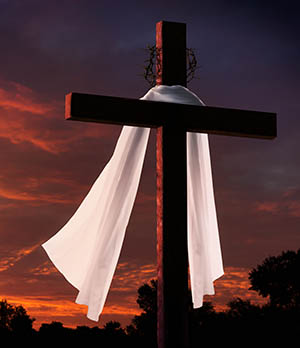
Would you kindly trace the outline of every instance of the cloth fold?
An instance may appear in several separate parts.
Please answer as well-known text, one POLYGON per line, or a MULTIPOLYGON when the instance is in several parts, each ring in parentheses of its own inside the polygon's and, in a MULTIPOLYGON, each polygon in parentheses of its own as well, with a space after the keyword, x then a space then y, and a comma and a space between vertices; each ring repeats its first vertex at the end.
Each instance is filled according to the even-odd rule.
MULTIPOLYGON (((70 220, 51 238, 41 245, 55 266, 72 285, 79 290, 76 303, 88 305, 87 317, 97 322, 102 311, 117 264, 120 254, 125 234, 139 185, 150 129, 148 128, 124 126, 122 130, 113 154, 111 158, 70 220)), ((194 308, 202 306, 203 296, 207 294, 214 294, 213 282, 223 274, 223 268, 213 188, 208 138, 207 134, 187 133, 187 187, 188 209, 188 250, 192 296, 194 308)), ((204 105, 202 101, 193 93, 183 86, 169 86, 159 85, 149 90, 145 96, 139 99, 197 105, 204 105)))

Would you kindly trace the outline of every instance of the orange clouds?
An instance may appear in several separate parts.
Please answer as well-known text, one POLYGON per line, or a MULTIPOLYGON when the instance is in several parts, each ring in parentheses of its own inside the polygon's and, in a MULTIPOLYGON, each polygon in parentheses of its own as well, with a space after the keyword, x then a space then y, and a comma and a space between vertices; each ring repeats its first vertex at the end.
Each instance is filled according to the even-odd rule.
POLYGON ((114 128, 108 125, 101 125, 101 127, 93 126, 86 123, 77 124, 73 122, 66 122, 64 119, 64 95, 58 103, 56 100, 49 102, 42 101, 40 95, 29 88, 18 83, 0 80, 0 137, 8 139, 12 144, 19 144, 25 142, 29 143, 42 150, 54 154, 58 154, 68 151, 73 143, 85 138, 99 138, 116 134, 117 127, 114 128))
POLYGON ((28 112, 34 114, 42 115, 52 110, 53 106, 38 101, 33 91, 29 88, 18 83, 12 82, 5 83, 1 80, 1 85, 6 85, 6 88, 0 88, 0 107, 7 109, 12 109, 17 110, 23 112, 28 112))
POLYGON ((262 304, 267 301, 261 297, 255 292, 249 290, 250 284, 248 277, 249 269, 240 267, 225 267, 225 273, 222 277, 215 281, 215 295, 211 296, 205 296, 205 300, 213 302, 217 311, 222 311, 226 309, 226 304, 234 298, 239 297, 245 300, 251 300, 253 303, 262 304))
MULTIPOLYGON (((66 131, 62 130, 54 131, 49 131, 48 128, 51 128, 51 119, 40 118, 36 118, 36 115, 32 114, 25 114, 18 109, 14 110, 4 110, 3 108, 0 112, 0 137, 8 139, 13 144, 29 143, 34 146, 42 150, 53 154, 57 154, 66 151, 66 145, 74 140, 74 136, 66 136, 66 131)), ((52 109, 53 114, 59 114, 57 109, 55 113, 52 109)))
MULTIPOLYGON (((139 314, 141 311, 136 302, 137 296, 137 289, 145 283, 156 277, 156 264, 144 264, 139 267, 135 263, 122 262, 118 266, 104 309, 100 317, 100 323, 89 321, 86 317, 87 306, 75 304, 75 297, 58 293, 53 296, 40 294, 40 296, 6 296, 2 292, 1 297, 6 299, 13 304, 22 304, 27 310, 29 315, 36 318, 35 327, 37 330, 42 322, 61 321, 65 326, 74 327, 81 325, 86 325, 91 326, 102 325, 109 320, 119 320, 123 325, 127 325, 134 316, 139 314)), ((216 294, 212 296, 205 296, 205 300, 213 303, 217 311, 222 311, 227 309, 226 304, 230 301, 237 297, 244 299, 250 300, 254 303, 261 304, 265 303, 266 299, 259 297, 256 292, 248 290, 250 285, 248 278, 249 269, 238 267, 229 267, 225 269, 225 275, 215 282, 215 286, 216 294)), ((34 276, 49 276, 57 272, 50 262, 48 261, 31 270, 32 278, 34 280, 34 276)), ((39 283, 37 279, 34 286, 38 286, 39 283)))
POLYGON ((43 202, 51 203, 68 204, 72 204, 75 202, 74 201, 70 199, 66 199, 63 195, 45 194, 40 193, 32 194, 31 194, 27 192, 19 192, 16 190, 9 189, 2 187, 0 187, 0 197, 2 197, 8 199, 20 201, 43 202))
POLYGON ((260 211, 271 213, 277 213, 279 209, 280 204, 277 202, 260 202, 256 204, 256 208, 259 212, 260 211))
MULTIPOLYGON (((143 265, 139 267, 135 264, 131 264, 127 262, 123 262, 118 265, 105 306, 100 318, 102 324, 109 320, 119 320, 124 324, 128 324, 134 315, 138 315, 141 311, 136 302, 138 287, 156 277, 156 265, 150 264, 143 265)), ((95 326, 100 324, 86 319, 87 306, 75 304, 74 297, 57 293, 53 296, 46 295, 32 296, 12 296, 1 293, 0 298, 6 298, 10 303, 24 306, 30 316, 36 318, 34 326, 37 330, 43 322, 62 321, 65 326, 74 327, 78 325, 84 325, 95 326)), ((58 272, 48 259, 47 261, 30 270, 35 287, 39 287, 39 282, 40 276, 51 276, 58 272)), ((24 252, 31 252, 29 250, 19 251, 20 256, 24 252)))
POLYGON ((156 202, 156 197, 153 195, 146 194, 142 192, 139 192, 138 197, 137 195, 136 203, 139 204, 146 204, 150 202, 156 202))
POLYGON ((148 264, 139 266, 134 263, 123 262, 118 265, 114 278, 111 289, 112 291, 125 292, 129 290, 132 291, 137 291, 138 287, 156 277, 156 269, 157 269, 155 264, 148 264))
POLYGON ((269 213, 274 214, 284 213, 290 216, 296 217, 300 217, 300 201, 298 200, 289 199, 285 198, 280 201, 276 202, 272 201, 258 202, 255 205, 257 211, 269 213))
POLYGON ((31 253, 37 248, 40 246, 38 245, 39 244, 24 248, 13 252, 8 256, 0 259, 0 272, 6 271, 8 268, 12 267, 25 256, 30 254, 31 253))
MULTIPOLYGON (((100 320, 102 324, 109 320, 115 319, 128 324, 133 316, 139 314, 141 311, 136 302, 138 287, 152 279, 156 276, 156 266, 152 264, 144 265, 139 267, 135 264, 131 264, 124 262, 118 265, 108 297, 100 320)), ((86 318, 87 307, 83 305, 79 305, 74 302, 75 297, 67 294, 55 293, 55 295, 44 295, 42 291, 38 296, 15 296, 5 295, 2 290, 0 298, 6 298, 10 303, 23 305, 28 312, 29 315, 36 318, 35 327, 37 330, 42 322, 61 321, 67 326, 72 327, 79 325, 86 325, 93 326, 100 324, 92 321, 86 318)), ((33 268, 29 271, 30 275, 26 281, 32 283, 35 287, 39 287, 39 282, 59 273, 48 259, 47 261, 33 268)), ((15 262, 21 254, 28 253, 33 250, 34 246, 30 249, 17 252, 13 261, 13 257, 7 258, 5 265, 9 262, 15 262)), ((77 291, 72 288, 74 295, 77 291)))
POLYGON ((17 202, 33 205, 50 204, 70 204, 79 203, 81 196, 81 192, 87 191, 87 188, 68 178, 64 178, 62 173, 55 171, 52 176, 46 176, 38 178, 36 177, 29 177, 23 176, 19 179, 12 182, 10 178, 0 177, 0 198, 3 198, 7 200, 15 201, 15 203, 7 204, 6 202, 2 205, 0 202, 0 209, 16 207, 17 202), (55 189, 53 191, 49 188, 55 189), (68 194, 65 193, 67 189, 68 194))
POLYGON ((50 322, 55 321, 59 321, 62 317, 65 326, 76 327, 76 325, 72 325, 73 319, 85 315, 85 306, 78 305, 70 300, 61 299, 57 299, 53 300, 46 296, 39 296, 38 298, 34 296, 13 296, 2 294, 0 294, 0 298, 5 299, 10 303, 14 305, 22 305, 26 309, 28 314, 37 320, 34 323, 34 328, 38 330, 42 323, 50 322))
POLYGON ((277 200, 270 201, 270 200, 266 201, 256 202, 254 205, 256 210, 262 212, 273 214, 286 214, 293 217, 300 217, 300 204, 299 195, 300 191, 296 187, 287 188, 284 192, 283 191, 277 200))
POLYGON ((57 103, 49 104, 41 102, 37 94, 27 87, 17 83, 11 82, 0 81, 1 88, 0 89, 0 137, 8 139, 14 144, 18 144, 22 142, 28 142, 46 151, 56 153, 57 147, 47 140, 47 130, 41 131, 41 121, 39 117, 49 116, 50 112, 55 113, 58 109, 57 103))
POLYGON ((51 262, 47 260, 47 261, 30 270, 30 272, 33 276, 37 276, 44 275, 48 276, 48 275, 57 273, 57 271, 56 269, 51 262))
MULTIPOLYGON (((86 306, 76 304, 74 301, 70 300, 55 298, 55 299, 44 296, 34 297, 36 296, 5 296, 5 294, 0 294, 0 299, 5 299, 10 303, 14 305, 22 305, 30 316, 36 319, 34 323, 34 328, 38 330, 42 323, 49 323, 53 321, 61 321, 67 327, 75 327, 80 325, 97 326, 98 323, 90 321, 86 318, 86 306)), ((130 319, 142 312, 137 308, 131 308, 127 305, 109 304, 111 305, 106 305, 101 316, 103 318, 107 318, 103 321, 103 325, 107 321, 112 320, 115 318, 119 318, 124 317, 123 325, 130 322, 130 319)))
POLYGON ((294 202, 290 202, 289 207, 290 215, 294 216, 295 217, 300 217, 300 201, 292 201, 294 202))

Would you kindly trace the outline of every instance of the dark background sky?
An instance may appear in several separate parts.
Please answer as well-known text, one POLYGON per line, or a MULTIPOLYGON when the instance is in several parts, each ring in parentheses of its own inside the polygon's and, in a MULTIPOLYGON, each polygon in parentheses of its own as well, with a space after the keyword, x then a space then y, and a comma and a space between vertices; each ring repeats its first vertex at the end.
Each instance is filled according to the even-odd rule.
MULTIPOLYGON (((299 6, 297 1, 129 1, 34 1, 0 0, 0 254, 0 297, 17 304, 23 304, 30 314, 37 319, 37 324, 57 320, 69 325, 97 325, 85 318, 85 307, 73 304, 76 292, 52 266, 40 245, 60 229, 72 215, 94 181, 110 158, 121 128, 114 126, 68 122, 64 120, 64 95, 72 91, 138 98, 145 94, 150 87, 142 76, 147 44, 155 44, 155 25, 160 19, 187 23, 187 45, 195 51, 199 66, 197 77, 187 86, 209 105, 276 112, 278 116, 278 137, 273 141, 217 136, 210 136, 211 153, 221 241, 226 274, 216 284, 217 295, 211 299, 221 308, 234 296, 256 299, 255 295, 248 291, 247 273, 267 256, 276 255, 287 249, 298 250, 300 243, 300 159, 299 155, 300 105, 299 99, 300 77, 299 6)), ((137 288, 155 275, 155 131, 151 135, 138 196, 130 222, 116 275, 99 326, 112 318, 126 324, 138 309, 135 301, 137 288)))

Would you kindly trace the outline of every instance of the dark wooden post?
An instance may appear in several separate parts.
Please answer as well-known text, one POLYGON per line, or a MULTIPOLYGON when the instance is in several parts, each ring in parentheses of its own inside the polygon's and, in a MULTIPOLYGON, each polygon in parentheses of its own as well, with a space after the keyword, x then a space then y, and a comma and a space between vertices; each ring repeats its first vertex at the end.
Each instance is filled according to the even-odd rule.
POLYGON ((181 85, 186 87, 186 23, 169 22, 161 21, 156 24, 156 46, 157 54, 156 77, 156 85, 181 85))
MULTIPOLYGON (((186 146, 186 131, 176 122, 157 128, 157 255, 158 277, 158 324, 157 328, 158 348, 188 348, 188 264, 187 241, 187 179, 186 146)), ((157 84, 186 86, 186 25, 181 23, 159 22, 156 27, 157 69, 157 84)))

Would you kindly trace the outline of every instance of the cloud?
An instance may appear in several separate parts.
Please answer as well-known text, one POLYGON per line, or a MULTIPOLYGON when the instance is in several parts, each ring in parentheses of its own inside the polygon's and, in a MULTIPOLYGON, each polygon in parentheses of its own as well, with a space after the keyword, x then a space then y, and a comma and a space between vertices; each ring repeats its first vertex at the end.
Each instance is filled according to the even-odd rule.
POLYGON ((46 261, 34 268, 30 269, 29 273, 33 275, 31 276, 39 276, 41 275, 46 276, 57 273, 58 272, 57 270, 52 263, 48 260, 46 261))
POLYGON ((0 81, 1 86, 6 85, 5 88, 0 88, 0 107, 10 110, 17 110, 23 112, 28 112, 32 114, 41 115, 47 114, 47 113, 55 108, 56 106, 45 103, 40 102, 37 95, 33 91, 33 90, 19 83, 13 82, 6 82, 0 81))
POLYGON ((300 218, 300 200, 298 201, 294 201, 289 203, 288 208, 291 216, 297 217, 300 218))
POLYGON ((273 213, 273 214, 278 212, 279 211, 280 203, 278 202, 258 202, 257 201, 256 206, 257 211, 265 212, 269 213, 273 213))
POLYGON ((42 323, 63 320, 64 324, 67 324, 67 326, 74 326, 72 325, 68 325, 68 320, 72 322, 77 317, 85 315, 85 306, 78 305, 72 301, 59 298, 51 298, 47 296, 42 296, 38 297, 34 296, 12 296, 8 294, 8 296, 4 293, 0 294, 0 298, 5 299, 11 304, 16 305, 21 305, 25 308, 27 312, 31 317, 37 319, 34 323, 34 328, 38 330, 42 323))
POLYGON ((118 265, 113 281, 111 288, 111 291, 118 293, 130 292, 135 293, 140 286, 148 282, 152 279, 156 277, 157 268, 155 264, 149 264, 139 265, 136 263, 123 262, 118 265))
POLYGON ((28 255, 30 254, 39 247, 39 244, 35 244, 35 245, 28 247, 26 247, 10 253, 10 255, 0 259, 0 272, 6 271, 10 268, 12 267, 23 258, 28 255))
POLYGON ((138 196, 137 195, 136 203, 139 204, 148 204, 150 201, 151 203, 156 201, 156 197, 152 194, 147 194, 143 192, 140 192, 138 196))
POLYGON ((276 200, 270 201, 271 200, 266 201, 256 202, 255 201, 254 206, 257 211, 271 214, 275 215, 284 214, 288 216, 299 218, 300 216, 300 190, 295 188, 291 189, 288 189, 282 192, 280 196, 276 200))
POLYGON ((64 121, 64 107, 63 102, 59 102, 54 99, 47 102, 42 101, 41 95, 24 85, 13 82, 0 80, 0 137, 7 139, 13 144, 29 143, 35 147, 55 155, 68 151, 72 149, 72 145, 78 143, 87 138, 94 138, 99 139, 105 137, 109 137, 116 133, 116 129, 109 125, 102 125, 98 127, 87 123, 70 122, 64 121))
POLYGON ((49 203, 68 204, 72 204, 75 202, 71 199, 67 199, 63 194, 47 194, 39 193, 31 194, 27 192, 10 189, 5 188, 0 186, 0 197, 1 197, 12 200, 23 201, 39 203, 39 204, 43 202, 49 203))
MULTIPOLYGON (((63 279, 64 284, 70 291, 67 292, 58 290, 58 283, 62 278, 51 262, 47 260, 33 267, 28 269, 27 273, 22 276, 23 287, 21 292, 12 292, 6 288, 6 282, 0 283, 0 298, 6 298, 9 303, 21 305, 25 307, 29 315, 37 319, 34 325, 37 330, 43 322, 62 321, 66 326, 73 327, 80 325, 94 326, 98 324, 86 318, 87 306, 75 304, 74 298, 78 291, 72 287, 63 279), (30 294, 30 288, 34 289, 34 295, 30 294)), ((110 320, 120 320, 123 324, 128 324, 134 315, 138 315, 141 311, 136 302, 138 287, 156 277, 156 265, 152 264, 144 264, 139 266, 135 263, 122 262, 118 265, 109 294, 105 306, 101 315, 101 323, 110 320)), ((22 256, 34 250, 34 247, 25 250, 21 250, 14 255, 5 260, 15 262, 22 256)), ((10 285, 17 284, 18 280, 15 279, 10 285)))
POLYGON ((0 80, 0 137, 8 139, 14 144, 19 144, 23 142, 28 142, 42 149, 53 153, 57 153, 57 145, 49 140, 49 132, 45 129, 41 129, 43 125, 47 124, 47 118, 49 118, 58 111, 58 104, 55 102, 50 103, 42 102, 39 95, 31 89, 19 83, 0 80))
POLYGON ((20 208, 19 202, 24 207, 29 205, 38 206, 46 204, 59 204, 70 205, 78 203, 82 197, 83 192, 87 192, 88 188, 67 175, 67 174, 56 169, 49 168, 45 171, 42 171, 42 175, 38 172, 27 173, 25 166, 20 176, 20 168, 10 168, 7 164, 7 168, 2 168, 3 174, 0 178, 0 210, 11 208, 20 208))
POLYGON ((205 296, 204 300, 210 301, 214 304, 217 311, 223 311, 227 309, 227 303, 238 297, 246 300, 250 300, 254 303, 262 305, 267 301, 261 297, 255 292, 249 290, 250 284, 248 277, 249 272, 249 268, 237 267, 225 267, 225 273, 222 277, 215 281, 215 296, 205 296))
MULTIPOLYGON (((79 305, 74 302, 77 291, 68 292, 64 291, 57 291, 57 287, 53 288, 53 284, 49 285, 53 281, 57 282, 58 278, 51 278, 50 275, 59 274, 48 260, 30 270, 30 276, 26 277, 26 285, 35 288, 35 295, 30 295, 26 292, 22 294, 13 294, 2 286, 0 290, 0 298, 6 298, 10 303, 24 306, 29 315, 36 318, 35 327, 38 329, 42 322, 61 321, 67 326, 74 327, 82 325, 94 326, 98 324, 86 318, 87 307, 83 305, 79 305), (52 279, 46 287, 45 280, 52 279), (47 288, 47 294, 44 292, 47 288)), ((119 264, 103 311, 101 315, 99 324, 104 323, 109 320, 119 320, 123 325, 127 325, 135 315, 138 315, 141 311, 136 302, 137 296, 137 289, 145 283, 156 277, 156 264, 144 264, 139 266, 134 263, 125 262, 119 264)), ((256 294, 254 291, 249 291, 250 283, 248 279, 249 269, 240 267, 227 267, 225 270, 225 275, 215 282, 215 288, 216 294, 212 296, 205 296, 204 301, 210 301, 214 304, 216 311, 222 311, 227 309, 227 303, 237 297, 244 299, 250 300, 254 303, 261 305, 267 301, 256 294)), ((20 251, 19 255, 23 254, 30 251, 20 251)))
MULTIPOLYGON (((0 299, 6 299, 10 304, 23 306, 31 317, 37 319, 34 323, 34 328, 38 330, 42 323, 48 323, 54 321, 59 321, 63 322, 64 326, 76 328, 76 326, 83 325, 87 325, 92 327, 97 325, 97 323, 91 321, 86 318, 87 307, 83 305, 77 305, 74 301, 65 299, 59 296, 52 298, 48 296, 12 296, 3 294, 0 294, 0 299)), ((130 319, 141 312, 136 306, 131 308, 126 305, 111 304, 105 306, 101 316, 101 321, 105 318, 104 322, 118 318, 123 318, 128 323, 130 319)))

